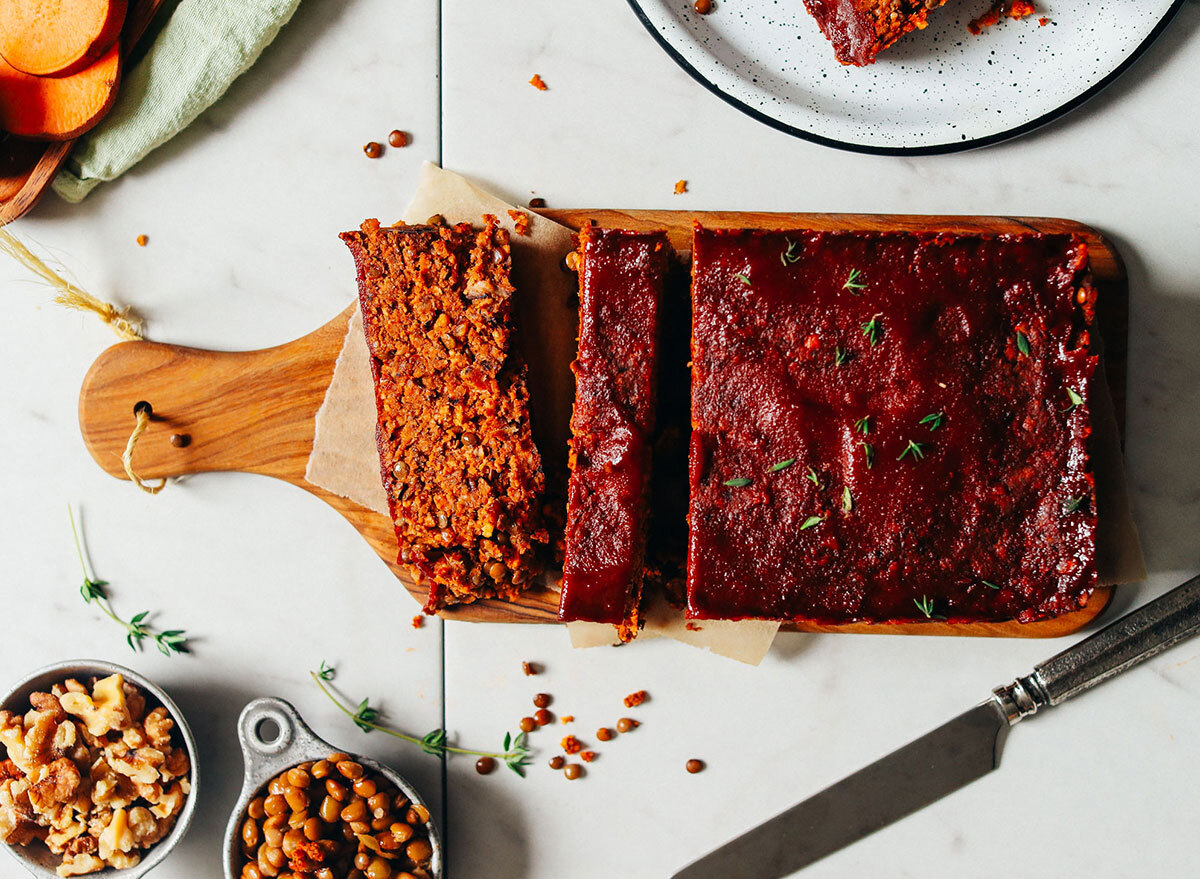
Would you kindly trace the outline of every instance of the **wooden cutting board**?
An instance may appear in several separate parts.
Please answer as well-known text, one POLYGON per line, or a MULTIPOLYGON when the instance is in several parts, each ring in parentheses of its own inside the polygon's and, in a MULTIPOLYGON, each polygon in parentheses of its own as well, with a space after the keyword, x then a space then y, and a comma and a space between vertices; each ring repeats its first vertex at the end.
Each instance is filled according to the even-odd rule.
MULTIPOLYGON (((426 595, 396 562, 397 548, 390 519, 307 482, 304 475, 313 440, 315 414, 323 401, 354 304, 323 326, 302 338, 272 348, 247 352, 217 352, 143 341, 115 344, 98 358, 84 379, 79 402, 80 429, 90 454, 107 473, 125 479, 121 457, 134 425, 134 406, 144 401, 153 406, 154 418, 136 447, 134 469, 145 479, 214 471, 244 471, 286 480, 321 499, 345 516, 420 603, 426 595), (173 434, 189 435, 191 442, 180 448, 169 441, 173 434)), ((665 211, 543 210, 544 216, 575 229, 590 221, 610 227, 667 229, 674 246, 685 258, 690 250, 693 219, 711 227, 802 228, 821 230, 931 231, 963 234, 1040 232, 1077 234, 1087 241, 1099 297, 1099 321, 1104 331, 1106 372, 1123 434, 1127 330, 1127 280, 1119 254, 1096 230, 1070 220, 1034 218, 665 211)), ((1099 588, 1085 609, 1053 619, 1027 624, 1008 622, 951 625, 940 621, 893 625, 854 624, 835 626, 796 623, 794 630, 974 636, 1051 637, 1067 634, 1087 624, 1107 606, 1113 589, 1099 588)), ((556 622, 557 594, 543 588, 526 593, 518 603, 484 601, 443 611, 443 618, 484 622, 556 622)), ((347 289, 352 289, 352 266, 346 262, 347 289)))

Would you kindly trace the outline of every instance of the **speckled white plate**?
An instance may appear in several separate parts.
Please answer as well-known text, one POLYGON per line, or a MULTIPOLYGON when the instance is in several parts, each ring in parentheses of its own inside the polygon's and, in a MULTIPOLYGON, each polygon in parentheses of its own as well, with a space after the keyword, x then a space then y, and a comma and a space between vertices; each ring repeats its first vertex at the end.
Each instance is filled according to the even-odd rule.
POLYGON ((695 14, 690 0, 628 0, 640 19, 671 57, 707 88, 749 115, 788 133, 819 143, 860 152, 922 154, 951 152, 994 143, 1028 132, 1084 103, 1129 67, 1167 25, 1184 0, 1042 0, 1036 5, 1051 23, 1040 27, 1037 15, 1021 21, 1005 21, 973 37, 966 24, 989 6, 988 0, 952 0, 931 14, 929 26, 902 39, 866 68, 842 67, 801 0, 717 0, 710 15, 695 14))

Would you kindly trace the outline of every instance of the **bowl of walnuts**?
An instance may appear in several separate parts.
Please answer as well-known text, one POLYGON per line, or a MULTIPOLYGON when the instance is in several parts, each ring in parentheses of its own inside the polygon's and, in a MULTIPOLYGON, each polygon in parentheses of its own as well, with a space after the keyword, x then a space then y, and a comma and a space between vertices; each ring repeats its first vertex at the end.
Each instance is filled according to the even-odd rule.
POLYGON ((80 660, 51 665, 26 676, 0 700, 0 842, 33 876, 68 877, 101 872, 126 879, 143 876, 164 859, 186 833, 194 811, 198 788, 195 742, 180 710, 165 692, 132 670, 104 661, 80 660))

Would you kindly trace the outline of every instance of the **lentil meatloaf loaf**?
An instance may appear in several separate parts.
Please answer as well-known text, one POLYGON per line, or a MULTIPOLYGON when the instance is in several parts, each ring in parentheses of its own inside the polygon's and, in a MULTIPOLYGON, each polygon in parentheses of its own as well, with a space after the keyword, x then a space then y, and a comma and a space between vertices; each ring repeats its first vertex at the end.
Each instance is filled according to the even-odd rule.
POLYGON ((627 641, 637 634, 649 513, 650 446, 655 423, 659 317, 670 251, 666 233, 583 227, 578 251, 580 284, 578 352, 572 367, 577 382, 571 424, 567 520, 559 618, 564 621, 588 621, 616 625, 620 639, 627 641))
POLYGON ((804 0, 805 5, 831 43, 838 61, 845 65, 864 66, 875 62, 877 54, 911 31, 926 28, 929 11, 944 4, 947 0, 804 0))
POLYGON ((1091 337, 1095 300, 1084 241, 1068 235, 968 235, 849 232, 697 230, 693 248, 693 358, 688 614, 692 618, 762 618, 819 622, 1035 620, 1072 611, 1086 604, 1096 582, 1094 481, 1089 458, 1091 384, 1097 363, 1091 337))
POLYGON ((524 369, 509 351, 511 298, 509 238, 493 216, 478 231, 469 224, 381 227, 377 220, 367 220, 359 231, 341 234, 356 261, 361 309, 375 385, 378 418, 377 437, 383 482, 400 549, 399 561, 430 581, 426 612, 487 597, 514 599, 540 569, 540 548, 548 539, 539 514, 544 478, 539 453, 532 440, 524 369))

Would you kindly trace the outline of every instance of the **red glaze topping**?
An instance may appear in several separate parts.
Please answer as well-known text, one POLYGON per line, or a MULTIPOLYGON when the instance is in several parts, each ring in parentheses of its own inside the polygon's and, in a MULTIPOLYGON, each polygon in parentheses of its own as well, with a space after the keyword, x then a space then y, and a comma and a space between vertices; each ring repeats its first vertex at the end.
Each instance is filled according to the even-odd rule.
POLYGON ((648 506, 645 497, 649 471, 648 438, 653 429, 659 311, 669 250, 666 234, 586 228, 580 234, 580 323, 578 356, 572 368, 576 376, 576 395, 572 417, 571 464, 560 619, 610 623, 621 627, 623 638, 636 634, 636 609, 640 597, 648 506))
POLYGON ((804 0, 805 5, 833 46, 838 62, 849 65, 864 66, 874 62, 878 53, 912 30, 926 27, 929 10, 944 4, 945 0, 804 0))
POLYGON ((975 236, 703 230, 697 227, 693 255, 693 359, 688 616, 694 618, 756 618, 855 621, 1038 619, 1085 605, 1096 580, 1094 490, 1087 449, 1089 389, 1097 360, 1088 349, 1094 302, 1083 241, 1067 236, 975 236))

